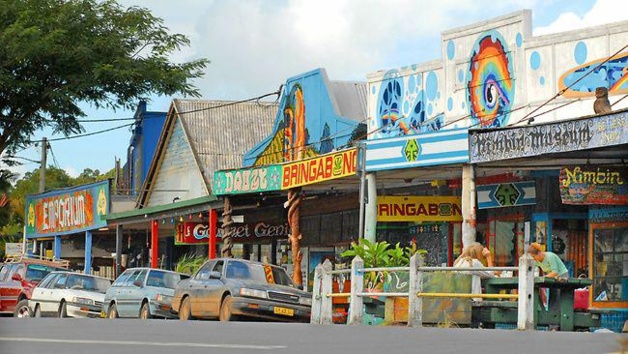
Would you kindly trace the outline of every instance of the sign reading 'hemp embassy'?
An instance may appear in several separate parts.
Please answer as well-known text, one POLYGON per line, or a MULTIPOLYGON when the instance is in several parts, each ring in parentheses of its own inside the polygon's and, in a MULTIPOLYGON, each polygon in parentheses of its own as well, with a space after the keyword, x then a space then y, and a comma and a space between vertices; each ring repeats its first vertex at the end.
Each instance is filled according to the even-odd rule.
POLYGON ((582 119, 525 127, 485 131, 479 130, 470 132, 470 163, 476 163, 494 161, 553 153, 575 151, 628 143, 628 112, 624 111, 618 113, 582 119))

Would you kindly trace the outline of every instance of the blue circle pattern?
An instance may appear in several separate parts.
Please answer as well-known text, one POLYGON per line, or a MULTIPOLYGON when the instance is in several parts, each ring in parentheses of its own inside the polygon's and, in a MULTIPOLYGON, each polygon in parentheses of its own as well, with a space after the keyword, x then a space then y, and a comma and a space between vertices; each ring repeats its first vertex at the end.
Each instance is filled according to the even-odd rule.
POLYGON ((541 59, 540 55, 537 51, 533 51, 530 57, 530 65, 533 70, 538 70, 541 64, 541 59))
POLYGON ((452 40, 449 40, 447 44, 447 56, 449 60, 452 60, 454 58, 455 54, 455 46, 452 40))
POLYGON ((438 80, 436 75, 435 72, 431 71, 428 75, 426 81, 426 90, 427 96, 430 101, 435 99, 437 97, 438 91, 438 80))
POLYGON ((463 82, 464 80, 464 73, 462 69, 461 68, 458 72, 458 80, 459 82, 463 82))
POLYGON ((587 56, 587 47, 585 43, 581 41, 576 44, 574 51, 574 57, 578 65, 579 65, 583 64, 586 60, 587 56))
POLYGON ((542 76, 541 75, 539 82, 540 80, 540 84, 542 87, 545 83, 545 78, 542 76))
POLYGON ((416 90, 417 86, 415 82, 415 75, 410 75, 408 81, 408 90, 410 94, 414 94, 415 90, 416 90))
POLYGON ((451 111, 453 108, 453 98, 451 97, 448 98, 447 106, 449 111, 451 111))
POLYGON ((516 38, 516 43, 517 47, 521 47, 522 43, 522 35, 521 33, 517 33, 516 38))

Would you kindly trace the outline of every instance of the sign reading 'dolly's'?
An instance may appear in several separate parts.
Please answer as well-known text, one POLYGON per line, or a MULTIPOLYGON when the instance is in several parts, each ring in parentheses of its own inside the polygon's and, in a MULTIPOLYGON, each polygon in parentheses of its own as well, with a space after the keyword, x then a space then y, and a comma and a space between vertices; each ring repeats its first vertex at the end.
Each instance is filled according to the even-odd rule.
POLYGON ((461 197, 417 196, 377 196, 377 221, 388 222, 433 222, 462 221, 461 202, 461 197))
MULTIPOLYGON (((290 232, 289 223, 278 224, 263 222, 259 222, 252 224, 234 224, 232 227, 234 231, 232 237, 235 242, 249 242, 258 241, 262 239, 279 238, 284 238, 288 236, 290 232)), ((209 233, 209 228, 208 224, 191 222, 178 223, 175 234, 175 245, 186 245, 204 243, 208 243, 209 233)), ((223 234, 222 228, 217 229, 217 238, 221 239, 223 234)))
POLYGON ((216 195, 235 194, 260 192, 281 190, 281 180, 282 169, 280 165, 269 165, 246 169, 219 171, 215 172, 214 177, 214 186, 213 193, 216 195))
POLYGON ((559 176, 561 200, 565 204, 594 204, 617 205, 624 205, 628 204, 628 169, 624 167, 610 166, 574 166, 562 168, 559 176))
POLYGON ((25 212, 26 226, 26 238, 32 238, 44 236, 69 234, 104 227, 108 224, 104 218, 110 211, 109 195, 109 180, 92 184, 56 191, 26 197, 26 208, 25 212))
POLYGON ((320 182, 354 175, 356 174, 357 148, 353 148, 339 152, 327 154, 318 157, 307 159, 285 164, 282 167, 282 189, 288 189, 320 182))

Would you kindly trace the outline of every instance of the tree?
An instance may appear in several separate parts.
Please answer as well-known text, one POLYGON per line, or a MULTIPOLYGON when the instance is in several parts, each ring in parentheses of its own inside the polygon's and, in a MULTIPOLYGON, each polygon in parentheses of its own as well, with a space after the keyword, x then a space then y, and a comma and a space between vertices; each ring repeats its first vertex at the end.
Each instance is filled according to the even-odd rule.
POLYGON ((168 59, 172 53, 189 44, 189 40, 181 34, 170 34, 160 18, 155 17, 146 9, 135 7, 125 9, 112 0, 0 0, 0 155, 6 151, 10 156, 22 147, 28 146, 34 132, 45 127, 51 127, 54 133, 68 135, 81 133, 85 130, 77 119, 86 116, 78 104, 88 103, 96 107, 133 109, 139 100, 147 100, 150 94, 201 96, 191 81, 202 76, 208 60, 200 59, 182 63, 171 63, 168 59))

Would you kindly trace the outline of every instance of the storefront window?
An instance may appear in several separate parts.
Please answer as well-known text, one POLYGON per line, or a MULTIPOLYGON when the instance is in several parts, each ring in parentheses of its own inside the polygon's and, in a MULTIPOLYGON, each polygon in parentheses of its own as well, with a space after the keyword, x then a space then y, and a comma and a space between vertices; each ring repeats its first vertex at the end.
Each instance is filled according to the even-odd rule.
POLYGON ((628 226, 622 227, 605 227, 593 228, 593 276, 594 280, 593 291, 593 301, 612 302, 628 301, 628 226))

